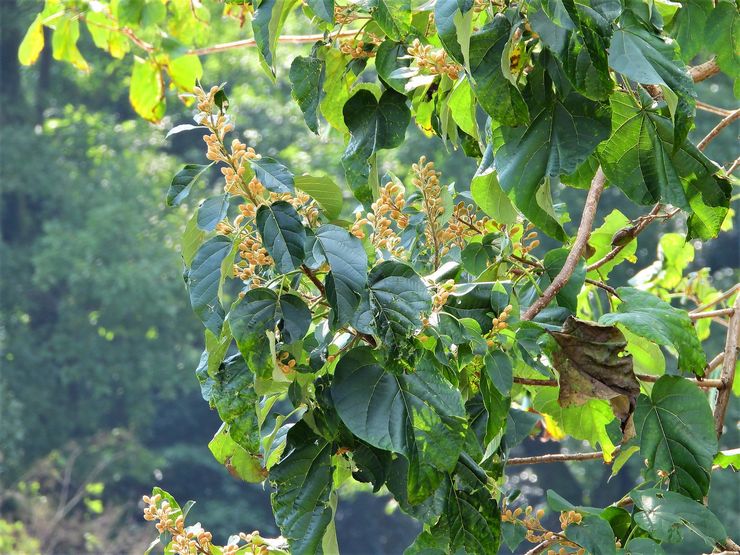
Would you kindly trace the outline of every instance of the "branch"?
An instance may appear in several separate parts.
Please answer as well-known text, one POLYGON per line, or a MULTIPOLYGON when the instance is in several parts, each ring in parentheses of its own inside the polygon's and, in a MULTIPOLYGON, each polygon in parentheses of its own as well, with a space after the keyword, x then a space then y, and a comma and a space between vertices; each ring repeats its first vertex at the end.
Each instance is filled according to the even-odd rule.
POLYGON ((734 111, 726 109, 717 107, 700 101, 696 101, 696 108, 703 111, 724 117, 729 115, 734 111))
MULTIPOLYGON (((561 462, 594 460, 603 458, 603 451, 595 451, 597 452, 579 453, 557 453, 542 455, 528 457, 512 458, 508 459, 506 466, 532 464, 543 464, 561 462)), ((616 455, 620 450, 619 446, 613 451, 612 456, 616 455)))
MULTIPOLYGON (((514 377, 513 382, 522 385, 528 385, 540 387, 558 387, 559 383, 554 379, 542 379, 514 377)), ((689 381, 702 388, 709 389, 725 389, 725 383, 720 379, 707 379, 685 378, 689 381)), ((654 383, 663 376, 659 376, 646 374, 634 374, 638 379, 645 382, 649 382, 654 383)), ((707 367, 706 373, 716 368, 724 357, 724 354, 721 359, 718 355, 707 367)))
POLYGON ((705 310, 725 300, 733 295, 740 288, 740 284, 736 284, 730 288, 726 291, 722 293, 717 297, 712 300, 705 303, 691 311, 690 314, 696 314, 705 310))
POLYGON ((719 122, 697 145, 698 150, 703 150, 724 128, 728 126, 740 117, 740 109, 736 109, 719 122))
POLYGON ((728 315, 732 316, 735 312, 734 308, 726 308, 717 310, 702 312, 693 312, 689 314, 691 320, 696 320, 706 318, 711 318, 728 315))
POLYGON ((735 300, 733 307, 734 313, 731 318, 728 328, 724 352, 724 356, 722 369, 720 377, 723 387, 718 392, 716 399, 714 410, 715 427, 718 439, 722 435, 727 408, 729 404, 730 396, 735 375, 735 369, 738 356, 738 342, 740 334, 740 295, 738 295, 735 300))
POLYGON ((586 201, 581 220, 575 240, 567 257, 562 269, 543 293, 527 310, 521 318, 523 320, 532 320, 542 309, 546 307, 561 289, 565 286, 575 270, 580 260, 590 236, 600 197, 605 187, 606 178, 600 166, 592 181, 586 201))
POLYGON ((739 157, 735 159, 735 160, 731 165, 727 171, 727 174, 730 175, 734 172, 737 167, 740 166, 740 157, 739 157))
MULTIPOLYGON (((277 40, 278 43, 300 44, 312 43, 330 38, 333 39, 347 37, 351 37, 357 35, 357 30, 346 30, 327 35, 323 34, 299 35, 286 35, 280 36, 277 40)), ((195 55, 206 55, 236 49, 253 47, 257 47, 255 39, 246 39, 227 43, 223 43, 201 48, 188 50, 188 54, 195 55)))
POLYGON ((696 66, 689 68, 689 74, 694 82, 699 82, 707 79, 720 72, 719 66, 714 58, 696 66))

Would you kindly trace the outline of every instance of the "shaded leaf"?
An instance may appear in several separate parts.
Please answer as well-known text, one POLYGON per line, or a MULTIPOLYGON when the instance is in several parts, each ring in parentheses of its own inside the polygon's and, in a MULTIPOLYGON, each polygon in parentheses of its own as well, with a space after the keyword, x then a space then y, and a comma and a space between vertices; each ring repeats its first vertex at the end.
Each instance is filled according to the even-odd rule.
POLYGON ((273 158, 267 157, 260 157, 262 158, 249 160, 257 178, 268 191, 276 193, 289 193, 293 194, 295 192, 294 177, 288 168, 273 158))
POLYGON ((166 202, 168 206, 179 206, 184 199, 188 196, 193 185, 200 177, 212 164, 206 165, 190 164, 186 164, 173 178, 166 195, 166 202))
POLYGON ((305 256, 304 247, 306 240, 306 232, 300 216, 289 202, 283 201, 277 201, 270 205, 261 205, 256 214, 256 226, 262 238, 262 243, 272 258, 278 271, 282 273, 287 273, 299 267, 303 262, 305 256))
POLYGON ((422 327, 421 316, 431 311, 431 297, 426 286, 416 272, 408 265, 392 260, 387 260, 374 267, 371 271, 368 278, 368 284, 370 291, 370 298, 376 312, 376 320, 381 330, 385 329, 394 334, 404 336, 422 327))
POLYGON ((197 224, 199 228, 205 231, 213 231, 218 223, 222 221, 226 216, 229 204, 229 196, 225 194, 211 197, 204 200, 200 205, 197 212, 197 224))
POLYGON ((187 274, 187 283, 190 295, 190 299, 193 310, 207 328, 215 334, 219 335, 224 316, 224 311, 218 298, 219 287, 222 278, 221 267, 224 260, 232 251, 232 242, 224 236, 215 236, 202 244, 194 256, 191 267, 187 274))
POLYGON ((312 55, 311 57, 297 56, 292 62, 289 73, 292 89, 291 93, 293 98, 298 104, 303 114, 306 124, 311 131, 318 134, 318 110, 322 90, 324 67, 324 61, 312 55))
POLYGON ((263 64, 274 78, 275 72, 274 55, 285 20, 290 12, 296 4, 296 0, 262 0, 254 13, 252 21, 252 28, 259 55, 263 64))

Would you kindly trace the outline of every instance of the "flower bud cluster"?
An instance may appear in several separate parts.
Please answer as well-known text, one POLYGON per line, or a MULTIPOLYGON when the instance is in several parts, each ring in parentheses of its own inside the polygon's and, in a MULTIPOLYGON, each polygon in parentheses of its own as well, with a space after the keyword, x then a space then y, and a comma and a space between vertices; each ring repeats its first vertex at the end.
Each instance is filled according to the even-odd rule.
POLYGON ((417 65, 419 69, 423 70, 432 75, 447 75, 451 80, 455 81, 458 79, 461 69, 459 65, 449 60, 446 53, 443 49, 435 49, 430 45, 423 45, 418 39, 414 39, 407 51, 417 65))
POLYGON ((268 266, 273 264, 273 261, 257 236, 249 234, 240 242, 238 247, 240 256, 242 260, 237 264, 234 265, 234 273, 237 278, 243 281, 247 281, 251 280, 253 286, 258 285, 261 280, 257 274, 258 266, 268 266))
POLYGON ((447 227, 447 234, 450 240, 456 243, 462 248, 465 246, 465 238, 486 233, 486 228, 490 220, 487 216, 478 218, 476 208, 471 204, 466 205, 462 200, 454 207, 452 216, 447 227))
POLYGON ((403 249, 400 245, 401 239, 398 235, 396 229, 405 229, 409 222, 408 215, 402 212, 406 202, 403 188, 399 183, 390 182, 380 188, 379 197, 371 206, 372 212, 368 213, 363 217, 361 213, 356 213, 356 220, 351 229, 351 233, 361 239, 366 236, 362 226, 368 226, 372 228, 371 242, 376 249, 388 251, 392 256, 399 256, 403 253, 403 249))
POLYGON ((373 33, 364 33, 362 38, 358 37, 342 40, 339 47, 342 54, 349 56, 354 59, 366 59, 376 56, 376 47, 383 41, 373 33))
POLYGON ((334 9, 334 20, 337 25, 345 25, 351 23, 360 17, 356 12, 355 6, 353 5, 340 6, 335 4, 334 9))
POLYGON ((454 280, 450 279, 438 285, 432 297, 432 310, 433 312, 441 310, 446 303, 450 294, 453 290, 455 284, 454 280))
MULTIPOLYGON (((513 247, 514 251, 520 251, 524 255, 529 254, 529 252, 539 246, 540 242, 537 238, 539 234, 535 231, 532 231, 535 226, 531 223, 528 223, 524 231, 528 233, 522 237, 519 241, 514 242, 513 247)), ((510 231, 510 235, 515 235, 521 229, 517 226, 514 226, 510 231)))
POLYGON ((446 243, 450 238, 449 232, 442 227, 440 220, 445 211, 441 194, 441 189, 439 178, 441 174, 434 169, 434 162, 426 162, 426 157, 422 156, 418 163, 411 165, 415 176, 411 182, 421 191, 423 201, 422 208, 426 215, 426 223, 425 234, 428 246, 432 249, 434 268, 439 267, 441 257, 449 252, 449 247, 446 243))
POLYGON ((289 353, 285 352, 279 352, 276 357, 276 362, 279 369, 285 374, 289 374, 295 371, 296 361, 295 359, 291 358, 289 353))

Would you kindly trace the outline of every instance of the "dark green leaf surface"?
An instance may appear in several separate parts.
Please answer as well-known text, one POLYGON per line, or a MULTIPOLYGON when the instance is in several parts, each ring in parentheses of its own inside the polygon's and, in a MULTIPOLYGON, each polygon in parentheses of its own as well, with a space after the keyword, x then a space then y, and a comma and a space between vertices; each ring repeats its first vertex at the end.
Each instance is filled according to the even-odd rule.
POLYGON ((251 165, 255 172, 256 176, 268 191, 276 193, 295 193, 294 178, 292 173, 281 163, 269 157, 263 157, 259 159, 254 159, 250 161, 251 165))
POLYGON ((211 165, 186 164, 173 178, 166 195, 166 202, 168 206, 179 206, 184 199, 189 195, 192 186, 211 165))
POLYGON ((219 195, 207 198, 199 207, 197 214, 197 224, 199 228, 205 231, 213 231, 218 223, 223 220, 226 216, 229 204, 229 199, 228 195, 219 195))
POLYGON ((306 233, 301 218, 291 204, 285 201, 279 201, 269 205, 260 206, 256 215, 256 222, 257 228, 262 238, 262 243, 272 258, 278 271, 282 273, 287 273, 299 267, 303 262, 305 255, 304 248, 306 241, 306 233))
POLYGON ((292 96, 299 106, 304 116, 304 120, 311 131, 318 134, 318 111, 323 83, 324 61, 314 56, 307 57, 297 56, 293 61, 290 68, 289 77, 292 87, 292 96))
POLYGON ((216 236, 202 244, 196 253, 187 276, 187 282, 190 295, 190 299, 193 310, 207 328, 215 334, 219 335, 224 316, 224 312, 218 298, 219 285, 222 278, 221 271, 221 266, 224 260, 232 250, 232 242, 224 236, 216 236))
POLYGON ((640 454, 647 462, 647 470, 653 477, 661 470, 668 474, 668 482, 672 490, 700 501, 708 492, 712 462, 718 449, 712 413, 706 397, 697 386, 680 377, 663 376, 653 387, 650 397, 640 396, 634 416, 635 429, 640 443, 640 454))
POLYGON ((410 266, 391 260, 383 262, 372 269, 368 278, 368 283, 370 290, 370 298, 376 312, 376 318, 380 329, 389 329, 392 333, 403 336, 421 327, 421 315, 428 314, 431 309, 431 297, 423 281, 410 266))

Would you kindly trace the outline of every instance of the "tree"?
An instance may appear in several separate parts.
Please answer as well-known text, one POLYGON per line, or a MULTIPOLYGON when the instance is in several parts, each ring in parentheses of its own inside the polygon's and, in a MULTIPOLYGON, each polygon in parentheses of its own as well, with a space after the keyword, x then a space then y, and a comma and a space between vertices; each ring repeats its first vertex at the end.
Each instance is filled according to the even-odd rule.
MULTIPOLYGON (((402 1, 344 5, 310 0, 302 11, 321 33, 296 37, 281 34, 294 2, 233 3, 226 10, 252 22, 253 39, 203 46, 214 11, 195 3, 130 0, 116 3, 51 0, 30 28, 19 53, 23 62, 33 63, 43 42, 42 27, 53 27, 54 55, 84 70, 89 66, 75 46, 83 21, 97 45, 118 58, 135 48, 129 100, 140 115, 155 122, 165 114, 165 76, 196 103, 195 125, 177 126, 169 134, 194 131, 204 134, 210 165, 188 164, 173 178, 167 200, 180 205, 212 165, 221 166, 225 192, 205 199, 186 227, 183 248, 190 301, 205 328, 205 349, 196 372, 205 397, 224 422, 210 445, 215 457, 243 480, 271 482, 274 515, 291 553, 336 552, 334 516, 339 483, 352 479, 386 489, 425 528, 406 553, 494 553, 503 541, 514 550, 525 539, 534 545, 531 554, 559 547, 567 552, 612 553, 658 552, 694 533, 711 549, 737 549, 717 517, 704 505, 714 468, 738 463, 718 448, 735 375, 740 309, 737 286, 718 292, 704 274, 682 276, 695 242, 710 241, 727 228, 736 161, 722 167, 702 154, 705 147, 740 114, 697 103, 694 84, 721 72, 738 77, 736 5, 531 1, 518 4, 439 1, 421 6, 402 1), (325 175, 300 175, 234 137, 225 87, 194 87, 202 72, 199 55, 253 46, 269 75, 277 75, 279 42, 311 43, 311 51, 292 60, 288 74, 293 94, 312 132, 329 126, 347 138, 341 165, 358 205, 351 220, 339 186, 325 175), (636 452, 646 461, 642 483, 605 508, 575 506, 553 491, 548 492, 549 509, 561 515, 561 531, 546 529, 539 513, 514 509, 517 493, 506 491, 502 477, 507 464, 602 458, 618 469, 636 452), (382 175, 381 151, 401 146, 412 117, 419 127, 476 160, 479 168, 470 182, 445 186, 433 163, 422 156, 405 184, 393 174, 382 175), (637 238, 652 222, 685 217, 686 235, 666 234, 660 241, 660 258, 633 288, 610 285, 610 270, 635 256, 637 238), (596 452, 516 460, 508 452, 537 426, 553 437, 572 436, 601 448, 596 452), (607 184, 650 212, 632 220, 615 210, 594 230, 600 198, 607 184), (587 192, 575 235, 568 234, 568 207, 553 205, 551 190, 561 183, 587 192), (696 145, 688 140, 696 107, 722 112, 720 123, 696 145), (701 344, 714 317, 729 328, 723 353, 709 361, 701 344), (661 345, 675 362, 667 373, 661 345), (678 298, 695 304, 691 311, 672 303, 678 298), (698 54, 714 57, 687 67, 698 54)), ((147 518, 157 522, 168 550, 213 552, 207 532, 183 525, 187 510, 162 491, 148 499, 147 518)), ((244 535, 245 549, 285 550, 283 543, 244 535)))

